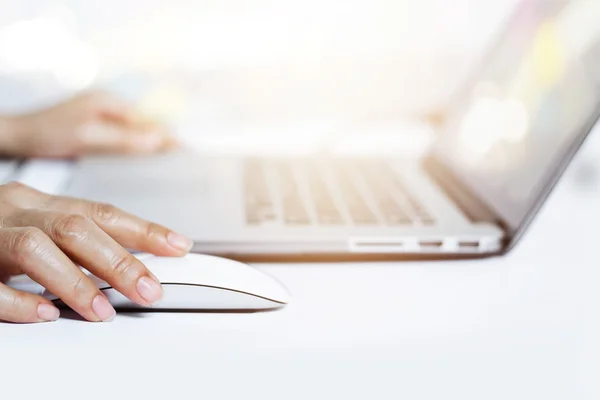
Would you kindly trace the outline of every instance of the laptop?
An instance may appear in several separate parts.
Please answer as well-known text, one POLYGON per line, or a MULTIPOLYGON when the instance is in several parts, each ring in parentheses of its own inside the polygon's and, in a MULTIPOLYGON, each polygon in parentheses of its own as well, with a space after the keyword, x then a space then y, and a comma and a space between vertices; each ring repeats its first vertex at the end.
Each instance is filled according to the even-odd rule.
POLYGON ((386 156, 313 155, 293 156, 231 156, 204 154, 188 149, 168 154, 146 157, 99 156, 78 160, 61 193, 109 203, 180 232, 196 240, 193 251, 247 261, 309 261, 436 259, 485 257, 501 255, 511 250, 521 237, 600 115, 600 1, 557 0, 549 1, 522 1, 472 77, 453 103, 429 153, 418 160, 386 156))

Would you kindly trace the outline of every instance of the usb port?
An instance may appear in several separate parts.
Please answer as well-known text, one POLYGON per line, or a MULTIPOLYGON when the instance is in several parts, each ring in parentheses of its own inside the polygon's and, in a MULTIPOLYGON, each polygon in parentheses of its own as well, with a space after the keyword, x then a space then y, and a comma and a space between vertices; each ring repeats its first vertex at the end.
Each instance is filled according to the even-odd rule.
POLYGON ((479 249, 480 245, 479 241, 461 241, 459 244, 460 248, 473 250, 478 249, 479 249))
POLYGON ((443 241, 433 240, 428 240, 426 241, 420 241, 419 243, 421 248, 428 248, 430 249, 439 248, 443 247, 444 243, 443 241))

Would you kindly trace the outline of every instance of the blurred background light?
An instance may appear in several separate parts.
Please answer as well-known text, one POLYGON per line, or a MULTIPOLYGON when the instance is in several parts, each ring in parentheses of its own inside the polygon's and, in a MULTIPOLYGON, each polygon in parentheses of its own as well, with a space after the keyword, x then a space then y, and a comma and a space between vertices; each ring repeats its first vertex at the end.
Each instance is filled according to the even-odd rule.
MULTIPOLYGON (((514 98, 504 98, 500 96, 481 95, 473 100, 460 125, 460 136, 465 156, 472 162, 476 163, 483 157, 487 157, 489 152, 501 141, 516 144, 525 140, 529 131, 529 111, 522 100, 514 98)), ((493 93, 497 91, 489 90, 493 93)), ((492 84, 487 86, 491 88, 492 84)))
POLYGON ((0 88, 6 95, 0 97, 0 111, 40 107, 77 92, 95 87, 107 88, 138 102, 144 111, 169 122, 184 140, 204 146, 214 143, 239 143, 238 147, 260 147, 288 140, 289 147, 300 147, 299 141, 318 143, 323 136, 354 137, 349 131, 372 131, 381 137, 393 138, 391 134, 380 132, 384 122, 398 127, 398 136, 413 124, 407 121, 445 106, 477 61, 487 44, 510 14, 517 0, 482 1, 478 0, 347 0, 251 0, 105 0, 101 2, 45 0, 31 2, 0 0, 0 88))
POLYGON ((508 99, 504 101, 504 127, 505 131, 503 136, 509 143, 518 143, 524 141, 529 131, 530 124, 528 111, 522 101, 514 99, 508 99))
POLYGON ((50 73, 61 85, 70 90, 82 90, 91 85, 99 73, 100 63, 94 49, 76 36, 76 16, 66 7, 44 9, 43 15, 29 19, 19 20, 4 27, 0 30, 0 70, 6 74, 23 74, 50 73))
POLYGON ((472 154, 475 156, 484 156, 501 138, 504 132, 502 123, 504 115, 503 103, 500 99, 489 97, 483 97, 474 101, 473 105, 465 114, 461 127, 461 138, 467 154, 472 154))

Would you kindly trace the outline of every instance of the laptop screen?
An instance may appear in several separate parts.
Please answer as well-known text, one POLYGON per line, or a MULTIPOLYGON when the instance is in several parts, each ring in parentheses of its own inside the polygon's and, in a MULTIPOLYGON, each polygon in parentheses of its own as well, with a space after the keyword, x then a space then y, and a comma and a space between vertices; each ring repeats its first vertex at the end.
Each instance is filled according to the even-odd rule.
POLYGON ((574 141, 579 140, 597 114, 600 98, 600 0, 528 0, 521 3, 507 29, 491 49, 486 60, 462 101, 451 114, 447 131, 442 134, 435 150, 436 157, 457 174, 463 182, 497 212, 512 229, 519 226, 554 173, 556 167, 574 141))

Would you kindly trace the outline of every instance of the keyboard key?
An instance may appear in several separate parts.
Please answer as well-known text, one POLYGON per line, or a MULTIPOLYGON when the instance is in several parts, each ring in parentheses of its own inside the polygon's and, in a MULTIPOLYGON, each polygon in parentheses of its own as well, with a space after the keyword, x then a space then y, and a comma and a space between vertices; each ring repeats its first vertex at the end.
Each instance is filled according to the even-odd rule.
POLYGON ((365 173, 365 181, 378 205, 379 210, 388 225, 409 225, 413 223, 411 218, 402 208, 390 192, 391 186, 388 181, 384 179, 373 170, 373 163, 365 163, 361 164, 361 168, 365 173))
POLYGON ((279 185, 282 197, 281 197, 285 223, 291 225, 306 225, 311 223, 308 213, 303 203, 301 195, 298 189, 298 184, 291 165, 289 162, 282 161, 277 163, 276 172, 277 170, 279 181, 279 185))
POLYGON ((275 220, 277 216, 275 212, 273 202, 271 198, 264 169, 260 162, 251 159, 246 161, 244 172, 245 197, 246 217, 246 222, 250 225, 259 225, 263 223, 275 220))
POLYGON ((323 171, 319 169, 319 165, 314 161, 312 162, 307 162, 304 167, 304 171, 306 175, 307 183, 314 209, 316 215, 319 223, 325 225, 339 225, 345 222, 335 203, 331 194, 330 190, 322 176, 323 171))
POLYGON ((379 223, 378 219, 369 207, 362 195, 357 188, 354 181, 356 175, 359 171, 349 164, 341 162, 338 162, 332 170, 334 170, 337 183, 341 193, 341 197, 345 204, 351 217, 353 222, 358 225, 375 225, 379 223))
POLYGON ((378 172, 389 180, 389 184, 402 194, 411 207, 412 214, 416 217, 417 221, 424 225, 433 225, 436 221, 426 209, 407 188, 403 181, 401 179, 387 164, 381 163, 378 167, 378 172))

